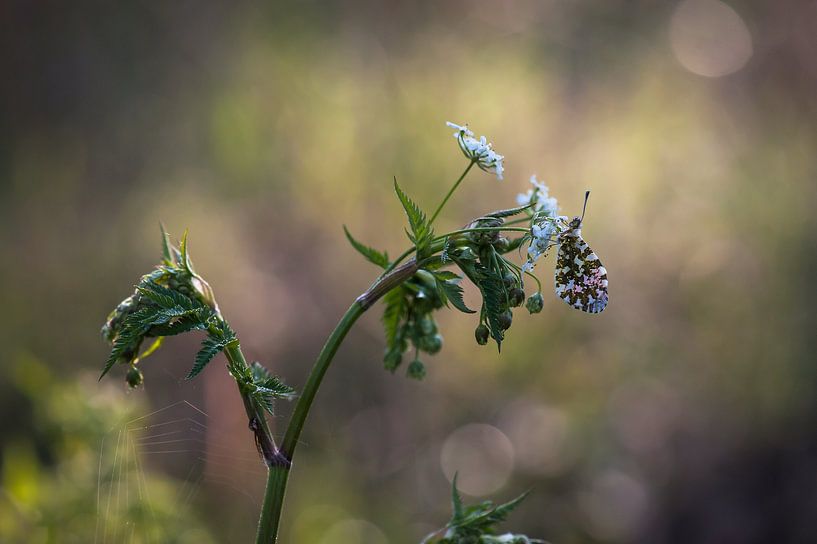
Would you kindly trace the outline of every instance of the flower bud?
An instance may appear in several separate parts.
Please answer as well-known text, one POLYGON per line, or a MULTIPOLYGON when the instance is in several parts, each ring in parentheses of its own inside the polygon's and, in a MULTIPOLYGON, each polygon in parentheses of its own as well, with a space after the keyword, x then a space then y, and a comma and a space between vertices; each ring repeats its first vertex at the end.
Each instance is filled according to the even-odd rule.
POLYGON ((475 336, 476 340, 479 345, 486 345, 490 336, 490 332, 488 328, 485 324, 480 324, 475 330, 475 336))
POLYGON ((421 334, 426 335, 431 335, 435 333, 437 329, 436 325, 434 321, 431 317, 422 317, 418 322, 418 327, 421 334))
POLYGON ((518 282, 518 278, 514 274, 510 272, 506 272, 503 277, 503 282, 506 288, 510 289, 515 286, 518 282))
POLYGON ((511 310, 507 310, 503 312, 503 313, 499 315, 499 324, 502 330, 506 330, 510 328, 512 323, 513 316, 511 310))
POLYGON ((414 359, 409 365, 406 372, 407 376, 413 379, 420 380, 424 378, 426 374, 426 370, 424 365, 420 360, 414 359))
POLYGON ((430 354, 434 354, 438 353, 441 349, 443 344, 443 337, 439 334, 434 334, 421 337, 419 341, 419 349, 420 349, 430 354))
POLYGON ((493 243, 494 248, 501 253, 505 253, 509 249, 510 245, 510 241, 507 237, 501 236, 493 243))
POLYGON ((143 384, 144 380, 143 374, 137 367, 132 365, 128 371, 126 375, 126 381, 129 387, 133 389, 138 387, 143 384))
POLYGON ((519 307, 524 303, 525 299, 525 294, 523 289, 517 287, 511 290, 509 294, 509 302, 512 307, 519 307))
POLYGON ((529 297, 526 303, 526 307, 530 314, 538 313, 542 311, 544 302, 542 295, 539 291, 529 297))

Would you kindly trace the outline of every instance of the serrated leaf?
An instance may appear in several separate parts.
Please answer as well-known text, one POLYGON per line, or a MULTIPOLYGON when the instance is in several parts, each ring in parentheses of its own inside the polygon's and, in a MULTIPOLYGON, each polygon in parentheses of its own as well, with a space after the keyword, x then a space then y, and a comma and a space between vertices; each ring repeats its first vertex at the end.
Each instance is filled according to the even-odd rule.
POLYGON ((188 232, 186 228, 183 235, 179 246, 181 258, 181 263, 187 273, 194 276, 194 273, 191 261, 189 257, 187 237, 188 237, 188 232))
POLYGON ((487 217, 502 218, 513 216, 518 214, 527 209, 531 208, 532 204, 527 205, 513 208, 494 211, 484 215, 487 217))
POLYGON ((443 281, 454 280, 459 280, 462 278, 457 274, 447 270, 443 270, 439 271, 436 271, 432 274, 439 280, 443 281))
POLYGON ((195 330, 203 330, 208 328, 208 322, 195 316, 184 316, 165 324, 155 325, 150 328, 150 333, 156 336, 162 337, 173 336, 195 330))
POLYGON ((459 493, 457 486, 458 473, 455 472, 452 483, 452 505, 453 513, 451 522, 453 523, 461 520, 464 514, 464 507, 461 495, 459 493))
POLYGON ((99 379, 100 380, 105 376, 117 361, 130 351, 134 358, 143 339, 144 331, 131 325, 126 321, 122 326, 113 342, 111 352, 105 364, 99 379))
POLYGON ((433 232, 430 227, 426 216, 416 203, 410 199, 406 193, 401 189, 395 177, 394 182, 394 189, 403 207, 408 218, 411 231, 409 235, 410 240, 416 245, 419 254, 424 252, 433 237, 433 232))
POLYGON ((153 281, 143 281, 136 287, 138 292, 152 301, 160 307, 166 309, 178 307, 188 310, 205 307, 202 303, 187 296, 177 291, 158 284, 153 281))
POLYGON ((387 293, 383 298, 385 307, 382 319, 385 331, 387 347, 391 349, 395 347, 406 306, 404 291, 403 287, 396 287, 387 293))
POLYGON ((162 223, 160 223, 160 228, 162 235, 162 246, 163 262, 168 266, 175 266, 176 264, 171 247, 170 237, 162 223))
POLYGON ((460 279, 458 276, 456 280, 442 281, 438 280, 437 284, 439 288, 444 294, 443 300, 450 302, 455 308, 464 313, 472 314, 476 312, 465 305, 463 298, 463 289, 459 283, 460 279))
POLYGON ((503 303, 506 297, 502 278, 494 272, 480 264, 476 264, 478 286, 482 294, 483 301, 488 319, 488 325, 491 333, 491 337, 495 340, 499 349, 504 338, 504 332, 501 326, 500 317, 503 311, 503 303))
POLYGON ((236 340, 236 336, 227 323, 222 321, 216 329, 211 331, 202 343, 202 346, 195 358, 194 364, 186 379, 191 379, 200 373, 208 363, 230 343, 236 340))
POLYGON ((351 245, 369 261, 378 266, 385 268, 390 264, 387 252, 381 252, 363 244, 356 240, 351 234, 344 224, 343 228, 346 236, 351 245))

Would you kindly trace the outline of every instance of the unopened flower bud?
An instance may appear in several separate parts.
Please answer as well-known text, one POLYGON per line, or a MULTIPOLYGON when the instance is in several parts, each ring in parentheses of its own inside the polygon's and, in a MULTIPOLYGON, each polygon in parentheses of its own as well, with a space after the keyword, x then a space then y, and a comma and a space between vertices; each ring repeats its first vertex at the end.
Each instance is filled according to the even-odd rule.
POLYGON ((423 317, 418 321, 418 325, 420 332, 424 335, 431 335, 435 333, 437 329, 436 325, 434 321, 431 317, 423 317))
POLYGON ((506 272, 503 277, 503 282, 505 286, 509 289, 515 286, 518 282, 518 278, 514 274, 510 272, 506 272))
POLYGON ((499 324, 502 330, 506 330, 510 328, 512 323, 513 316, 511 310, 507 310, 500 314, 499 319, 499 324))
POLYGON ((430 335, 421 337, 419 343, 419 349, 420 349, 430 354, 434 354, 438 353, 441 349, 443 344, 443 337, 439 334, 430 335))
POLYGON ((525 299, 525 294, 523 289, 517 287, 511 290, 509 294, 509 302, 512 307, 519 307, 524 303, 525 299))
POLYGON ((413 379, 420 380, 424 378, 426 374, 426 370, 424 365, 420 360, 414 359, 409 365, 406 372, 407 376, 413 379))
POLYGON ((476 340, 479 345, 486 345, 490 336, 490 332, 488 328, 485 324, 480 324, 475 330, 475 336, 476 340))
POLYGON ((501 253, 505 253, 510 246, 510 240, 506 237, 502 236, 497 239, 493 244, 494 248, 501 253))
POLYGON ((544 302, 542 295, 539 291, 529 297, 526 303, 526 307, 531 314, 538 313, 542 311, 544 302))
POLYGON ((126 381, 129 387, 133 389, 138 387, 143 384, 144 380, 142 372, 135 366, 131 366, 126 375, 126 381))

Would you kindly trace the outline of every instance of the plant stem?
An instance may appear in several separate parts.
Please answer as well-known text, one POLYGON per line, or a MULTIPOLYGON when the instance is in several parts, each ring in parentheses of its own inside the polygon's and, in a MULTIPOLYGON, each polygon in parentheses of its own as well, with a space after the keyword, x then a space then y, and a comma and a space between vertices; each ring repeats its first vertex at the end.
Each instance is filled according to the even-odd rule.
MULTIPOLYGON (((239 393, 242 398, 249 423, 250 429, 254 434, 259 451, 268 467, 282 463, 268 424, 264 409, 242 390, 239 383, 239 393)), ((233 364, 249 367, 242 352, 238 340, 226 345, 224 352, 228 360, 233 364)))
POLYGON ((310 373, 306 383, 299 397, 277 454, 278 458, 285 462, 273 464, 269 469, 266 489, 256 539, 256 544, 271 544, 276 541, 291 462, 307 417, 322 380, 343 340, 358 318, 382 296, 408 279, 418 270, 419 266, 415 259, 411 259, 382 277, 364 293, 358 297, 345 313, 324 345, 310 373))
POLYGON ((451 188, 433 214, 429 222, 429 226, 433 224, 435 220, 447 202, 470 170, 477 161, 472 160, 464 171, 451 188))

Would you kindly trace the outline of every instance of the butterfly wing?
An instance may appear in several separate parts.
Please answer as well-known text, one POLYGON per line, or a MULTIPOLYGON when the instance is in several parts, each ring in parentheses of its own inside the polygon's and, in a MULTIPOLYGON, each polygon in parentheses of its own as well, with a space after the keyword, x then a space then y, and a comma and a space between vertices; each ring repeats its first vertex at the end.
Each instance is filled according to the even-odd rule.
POLYGON ((608 303, 608 285, 607 272, 596 255, 585 241, 578 235, 563 237, 560 242, 555 273, 555 292, 563 300, 572 307, 590 313, 599 313, 605 309, 608 303))

